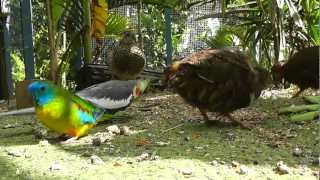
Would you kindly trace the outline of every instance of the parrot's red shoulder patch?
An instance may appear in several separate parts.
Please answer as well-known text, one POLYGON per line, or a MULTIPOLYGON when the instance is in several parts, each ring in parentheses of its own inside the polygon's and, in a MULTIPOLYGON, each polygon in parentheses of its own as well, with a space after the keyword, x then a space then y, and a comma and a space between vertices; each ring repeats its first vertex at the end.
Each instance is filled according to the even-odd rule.
POLYGON ((75 103, 76 106, 79 110, 88 114, 90 114, 90 110, 89 110, 85 108, 81 105, 77 103, 75 103))

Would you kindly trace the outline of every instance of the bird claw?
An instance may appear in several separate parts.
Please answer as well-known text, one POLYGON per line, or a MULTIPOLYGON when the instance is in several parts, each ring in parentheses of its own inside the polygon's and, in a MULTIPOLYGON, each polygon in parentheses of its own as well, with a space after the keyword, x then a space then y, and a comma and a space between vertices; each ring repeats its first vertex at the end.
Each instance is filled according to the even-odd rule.
POLYGON ((215 126, 221 123, 217 120, 205 120, 205 124, 208 126, 215 126))

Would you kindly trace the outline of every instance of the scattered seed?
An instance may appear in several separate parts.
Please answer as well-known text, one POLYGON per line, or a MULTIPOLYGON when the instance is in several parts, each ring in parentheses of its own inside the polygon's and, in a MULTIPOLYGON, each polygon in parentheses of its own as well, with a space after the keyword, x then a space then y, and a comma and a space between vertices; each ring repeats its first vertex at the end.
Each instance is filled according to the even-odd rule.
POLYGON ((245 166, 241 165, 239 169, 238 173, 242 175, 245 175, 249 173, 249 169, 245 166))
POLYGON ((179 169, 179 172, 182 173, 182 174, 187 176, 192 175, 193 172, 192 169, 188 168, 182 168, 184 169, 179 169))
POLYGON ((231 163, 232 167, 238 167, 239 165, 239 163, 235 161, 232 161, 231 163))
POLYGON ((11 151, 7 151, 8 155, 16 157, 21 157, 25 154, 21 151, 19 150, 9 150, 11 151))
POLYGON ((49 140, 44 139, 46 140, 43 140, 39 141, 39 145, 43 147, 45 146, 49 146, 51 144, 47 141, 49 140))
POLYGON ((297 147, 298 148, 294 148, 292 153, 293 153, 294 156, 298 157, 302 155, 302 150, 301 149, 297 147))
POLYGON ((57 162, 55 162, 48 168, 52 171, 61 170, 62 168, 62 166, 57 162))
POLYGON ((99 157, 95 155, 91 155, 93 156, 90 156, 90 160, 91 164, 98 165, 104 164, 104 161, 99 157))

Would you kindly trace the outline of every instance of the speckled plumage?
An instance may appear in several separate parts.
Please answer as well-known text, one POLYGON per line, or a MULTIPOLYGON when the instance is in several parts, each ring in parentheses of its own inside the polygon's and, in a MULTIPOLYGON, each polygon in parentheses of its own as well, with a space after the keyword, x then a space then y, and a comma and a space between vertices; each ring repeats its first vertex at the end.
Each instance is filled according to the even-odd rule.
POLYGON ((313 47, 303 48, 292 56, 288 61, 288 62, 283 65, 277 64, 272 67, 273 77, 276 82, 280 82, 284 78, 287 82, 295 84, 299 86, 300 90, 295 96, 299 95, 302 91, 308 88, 312 88, 317 89, 319 88, 319 56, 320 50, 318 45, 313 47))
POLYGON ((208 111, 221 113, 221 114, 226 115, 237 109, 248 106, 253 99, 259 97, 261 91, 267 83, 268 75, 266 70, 259 68, 254 68, 249 61, 248 57, 239 51, 227 49, 207 49, 195 53, 179 61, 174 62, 169 68, 165 70, 165 81, 176 90, 176 91, 186 102, 199 109, 206 120, 208 120, 207 113, 208 111))
POLYGON ((131 32, 124 32, 123 36, 118 46, 115 47, 112 53, 112 57, 109 57, 111 62, 110 63, 111 68, 114 79, 125 80, 136 79, 136 78, 143 70, 145 63, 145 57, 143 52, 137 45, 135 35, 131 32))

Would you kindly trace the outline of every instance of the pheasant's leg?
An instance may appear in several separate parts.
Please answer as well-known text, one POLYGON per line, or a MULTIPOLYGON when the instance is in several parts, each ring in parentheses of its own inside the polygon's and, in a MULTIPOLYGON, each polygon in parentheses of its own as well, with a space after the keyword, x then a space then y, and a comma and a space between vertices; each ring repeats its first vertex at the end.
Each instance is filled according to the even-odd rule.
POLYGON ((216 120, 210 120, 207 114, 207 111, 203 109, 199 109, 205 121, 205 122, 208 126, 217 125, 218 121, 216 120))
POLYGON ((72 137, 66 134, 62 134, 57 137, 55 138, 59 141, 63 141, 67 140, 71 138, 72 137))
POLYGON ((303 89, 301 89, 293 96, 291 97, 294 98, 295 98, 299 96, 303 91, 303 89))
POLYGON ((209 116, 208 118, 207 111, 203 109, 198 108, 200 109, 199 110, 203 117, 206 122, 210 121, 209 120, 209 116))
POLYGON ((251 128, 250 124, 245 123, 235 119, 228 113, 227 114, 223 114, 227 117, 233 122, 241 126, 242 128, 247 129, 251 129, 252 127, 251 128))

